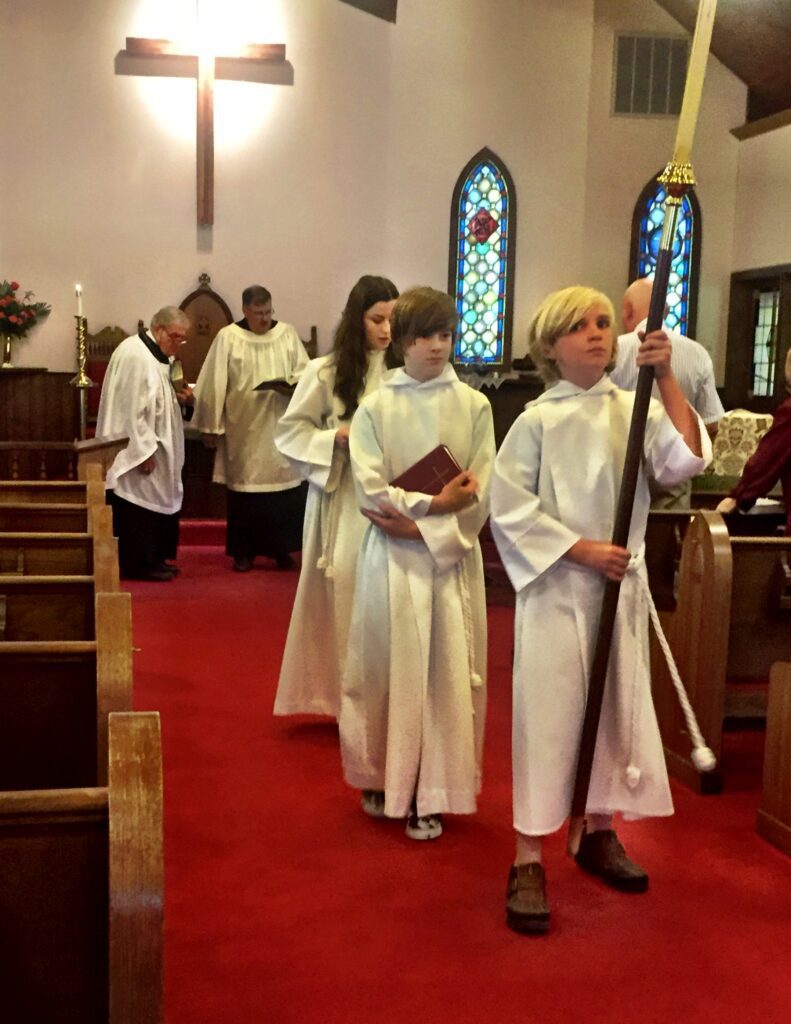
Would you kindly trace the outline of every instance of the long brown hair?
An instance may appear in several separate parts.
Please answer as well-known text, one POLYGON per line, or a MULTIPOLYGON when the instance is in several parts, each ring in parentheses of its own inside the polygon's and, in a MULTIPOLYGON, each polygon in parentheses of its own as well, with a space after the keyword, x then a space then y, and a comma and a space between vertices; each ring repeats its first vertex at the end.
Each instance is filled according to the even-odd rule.
MULTIPOLYGON (((350 292, 338 326, 335 332, 333 349, 336 372, 333 393, 345 404, 342 419, 350 419, 356 410, 360 398, 364 391, 368 362, 368 356, 363 318, 366 311, 379 302, 386 302, 396 299, 399 293, 395 285, 387 278, 369 275, 365 275, 359 279, 350 292)), ((391 367, 399 364, 389 346, 385 354, 386 366, 391 367)))

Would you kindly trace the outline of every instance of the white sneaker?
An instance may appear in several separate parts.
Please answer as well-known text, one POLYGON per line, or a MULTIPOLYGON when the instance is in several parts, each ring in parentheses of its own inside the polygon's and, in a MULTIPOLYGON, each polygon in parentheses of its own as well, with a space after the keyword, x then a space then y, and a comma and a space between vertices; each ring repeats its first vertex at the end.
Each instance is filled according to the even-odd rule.
POLYGON ((408 815, 405 831, 407 837, 416 840, 433 840, 441 836, 443 830, 441 814, 432 814, 424 816, 419 816, 413 811, 408 815))
POLYGON ((385 815, 385 795, 383 791, 367 790, 361 791, 361 805, 364 812, 374 818, 383 818, 385 815))

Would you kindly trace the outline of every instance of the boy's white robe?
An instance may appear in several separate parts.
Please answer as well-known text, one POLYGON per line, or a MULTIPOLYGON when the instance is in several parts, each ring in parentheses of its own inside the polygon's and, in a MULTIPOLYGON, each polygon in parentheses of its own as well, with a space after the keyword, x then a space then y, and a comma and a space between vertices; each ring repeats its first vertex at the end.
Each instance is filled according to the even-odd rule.
POLYGON ((416 792, 418 813, 473 813, 480 784, 486 697, 486 615, 482 561, 477 536, 488 514, 488 496, 494 445, 491 408, 486 398, 460 382, 449 365, 438 378, 421 384, 398 369, 359 408, 352 422, 349 451, 360 505, 376 510, 384 501, 416 521, 425 543, 391 538, 371 524, 367 528, 358 560, 354 606, 341 702, 340 735, 345 779, 352 787, 385 791, 385 813, 392 817, 405 817, 416 792), (391 487, 387 484, 440 444, 446 444, 460 465, 474 473, 480 485, 477 501, 457 514, 427 516, 431 496, 391 487))
MULTIPOLYGON (((307 713, 340 716, 340 691, 351 613, 357 559, 367 521, 360 511, 353 484, 348 449, 335 447, 336 430, 350 421, 342 419, 346 404, 333 394, 336 370, 332 354, 311 361, 302 375, 286 412, 281 418, 276 433, 276 445, 309 484, 303 532, 302 566, 284 651, 274 709, 276 715, 307 713)), ((378 389, 384 369, 384 352, 370 352, 364 392, 364 396, 378 389)))
POLYGON ((275 447, 274 438, 278 421, 288 406, 289 398, 272 390, 254 391, 261 382, 282 378, 290 381, 300 376, 308 361, 307 353, 293 326, 279 321, 271 330, 260 336, 233 323, 219 331, 208 352, 194 389, 195 407, 192 425, 202 433, 221 435, 215 456, 213 481, 239 492, 281 491, 299 486, 301 477, 275 447))
MULTIPOLYGON (((562 558, 578 538, 611 541, 634 395, 620 390, 606 376, 588 391, 562 380, 529 405, 512 426, 498 454, 492 482, 492 532, 517 596, 513 701, 513 754, 514 828, 525 835, 542 835, 558 830, 569 812, 590 668, 605 578, 599 573, 562 558)), ((623 812, 628 818, 673 813, 662 746, 651 697, 648 646, 648 614, 637 574, 645 580, 644 537, 650 502, 647 474, 663 485, 675 485, 704 470, 712 452, 706 431, 699 422, 703 458, 693 455, 659 403, 652 399, 646 429, 643 464, 638 480, 629 543, 634 562, 622 583, 587 807, 587 813, 623 812)))
MULTIPOLYGON (((125 500, 153 512, 169 515, 180 511, 183 499, 182 470, 184 459, 184 438, 182 414, 170 378, 170 362, 159 361, 137 334, 123 340, 111 357, 103 383, 96 432, 97 438, 123 434, 129 437, 129 443, 115 458, 107 473, 106 487, 125 500), (154 470, 149 474, 140 473, 138 467, 153 454, 155 458, 154 470)), ((150 345, 157 347, 153 337, 149 334, 150 345)))

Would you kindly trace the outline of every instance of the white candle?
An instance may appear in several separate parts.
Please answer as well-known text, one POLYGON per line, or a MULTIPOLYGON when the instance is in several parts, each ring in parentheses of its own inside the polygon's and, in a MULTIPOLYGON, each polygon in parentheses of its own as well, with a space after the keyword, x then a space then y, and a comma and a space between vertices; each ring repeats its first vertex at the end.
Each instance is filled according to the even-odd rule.
POLYGON ((77 301, 77 316, 82 318, 82 289, 80 284, 77 284, 75 290, 76 297, 77 301))

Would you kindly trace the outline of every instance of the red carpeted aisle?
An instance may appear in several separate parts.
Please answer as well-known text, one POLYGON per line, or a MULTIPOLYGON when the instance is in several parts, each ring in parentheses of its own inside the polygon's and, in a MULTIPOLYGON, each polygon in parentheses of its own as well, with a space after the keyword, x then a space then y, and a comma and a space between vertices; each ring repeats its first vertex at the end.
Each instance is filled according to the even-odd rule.
POLYGON ((791 1012, 791 862, 753 832, 761 752, 746 734, 732 738, 735 787, 721 797, 700 798, 675 785, 676 818, 621 827, 629 850, 651 873, 651 891, 645 896, 617 895, 581 873, 564 855, 562 835, 549 842, 546 859, 554 917, 552 932, 544 938, 518 937, 504 925, 504 887, 511 854, 509 732, 511 613, 499 608, 490 613, 490 697, 484 791, 476 817, 447 819, 445 835, 434 844, 417 844, 405 838, 401 823, 370 821, 341 780, 336 728, 323 720, 274 720, 271 709, 296 576, 259 569, 247 575, 231 574, 220 548, 186 547, 181 554, 182 576, 171 584, 133 584, 136 708, 161 710, 164 740, 166 835, 166 1024, 385 1024, 426 1020, 436 1024, 493 1021, 545 1024, 599 1021, 716 1024, 787 1021, 791 1012))

